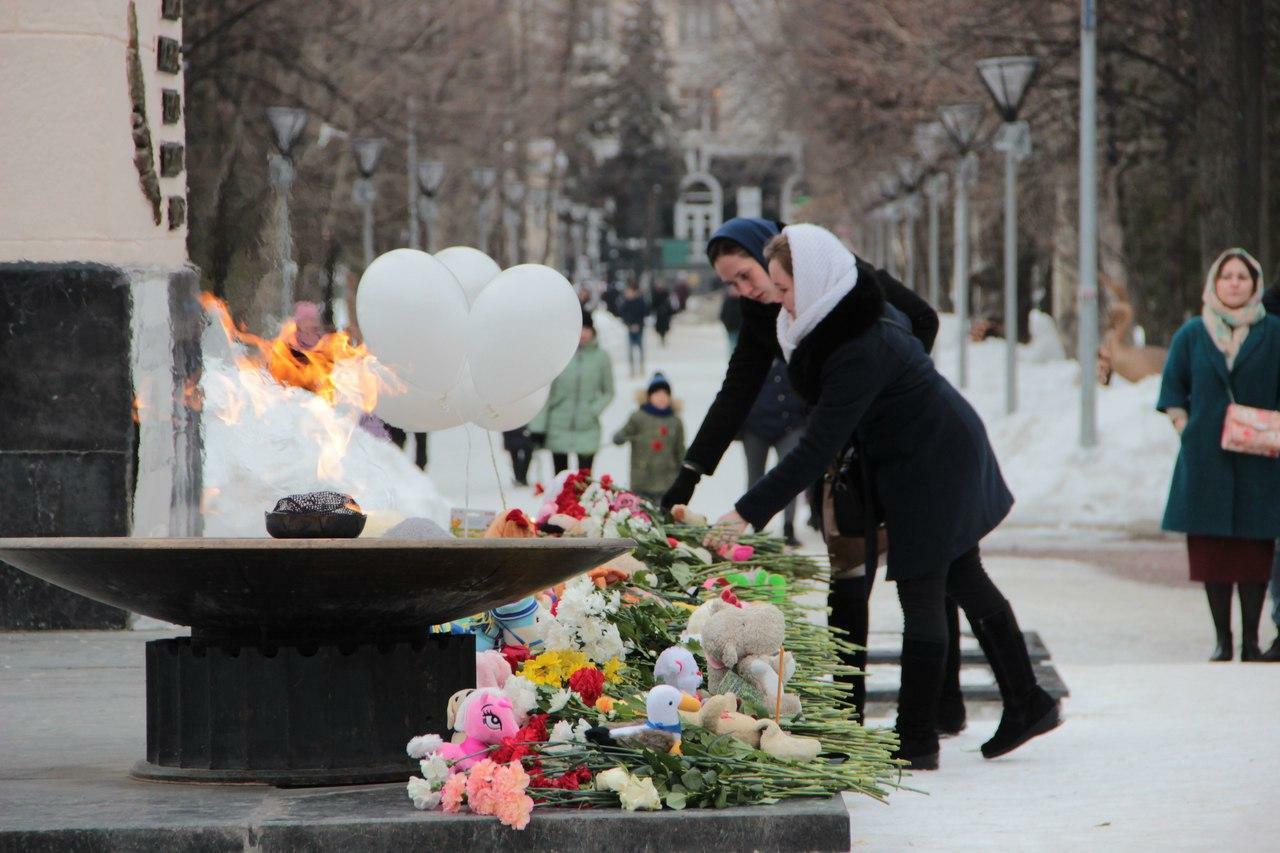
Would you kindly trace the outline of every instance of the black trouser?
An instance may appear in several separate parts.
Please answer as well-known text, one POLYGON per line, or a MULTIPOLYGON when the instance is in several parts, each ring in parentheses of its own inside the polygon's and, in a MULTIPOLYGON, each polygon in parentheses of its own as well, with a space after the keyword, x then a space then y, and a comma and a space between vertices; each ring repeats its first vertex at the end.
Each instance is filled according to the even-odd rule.
POLYGON ((948 644, 951 633, 947 611, 948 596, 962 609, 971 622, 987 617, 1007 607, 1008 603, 985 571, 980 556, 979 547, 975 547, 952 562, 945 574, 898 581, 898 594, 904 617, 904 639, 948 644))
POLYGON ((514 477, 517 483, 523 485, 527 483, 527 477, 533 454, 533 448, 527 445, 523 445, 514 448, 509 451, 512 461, 514 477))
MULTIPOLYGON (((556 474, 569 468, 568 457, 569 453, 552 453, 553 465, 556 474)), ((578 469, 591 469, 593 464, 594 454, 582 454, 577 454, 578 465, 578 469)))
MULTIPOLYGON (((427 432, 415 432, 415 464, 421 469, 425 471, 428 460, 427 432)), ((407 432, 399 428, 388 425, 387 430, 392 442, 398 447, 403 449, 407 440, 407 432)))

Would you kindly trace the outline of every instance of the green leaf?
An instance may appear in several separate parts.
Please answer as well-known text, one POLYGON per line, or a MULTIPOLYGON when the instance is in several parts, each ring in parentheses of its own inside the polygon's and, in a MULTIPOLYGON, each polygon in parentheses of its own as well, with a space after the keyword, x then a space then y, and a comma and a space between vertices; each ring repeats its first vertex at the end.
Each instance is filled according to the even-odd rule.
POLYGON ((690 791, 696 792, 702 789, 703 785, 703 779, 698 770, 691 768, 683 773, 680 778, 684 786, 690 791))
POLYGON ((684 588, 692 585, 693 581, 693 573, 690 567, 686 563, 675 562, 670 566, 669 571, 680 587, 684 588))
POLYGON ((686 794, 682 791, 673 790, 663 798, 667 807, 676 810, 683 810, 687 804, 687 799, 686 794))

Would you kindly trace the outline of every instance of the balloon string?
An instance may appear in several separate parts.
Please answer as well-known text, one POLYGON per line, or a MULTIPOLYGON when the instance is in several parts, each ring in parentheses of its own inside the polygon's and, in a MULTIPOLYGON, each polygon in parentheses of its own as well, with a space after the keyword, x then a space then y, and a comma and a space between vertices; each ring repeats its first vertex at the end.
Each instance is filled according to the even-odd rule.
POLYGON ((469 511, 470 507, 469 489, 470 487, 470 465, 472 449, 470 424, 464 422, 464 428, 467 440, 467 454, 464 472, 464 512, 469 511))
POLYGON ((503 514, 507 511, 507 504, 504 491, 502 484, 502 477, 497 465, 496 456, 493 445, 493 438, 492 431, 485 430, 489 453, 499 492, 503 514))

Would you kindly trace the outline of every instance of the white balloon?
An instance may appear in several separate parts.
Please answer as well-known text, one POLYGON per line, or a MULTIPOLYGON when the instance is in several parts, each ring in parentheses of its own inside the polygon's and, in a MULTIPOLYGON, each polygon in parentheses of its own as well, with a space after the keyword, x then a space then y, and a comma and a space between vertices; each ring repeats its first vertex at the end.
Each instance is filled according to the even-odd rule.
POLYGON ((447 267, 455 276, 467 297, 468 305, 474 304, 476 297, 502 271, 498 263, 480 250, 465 246, 452 246, 435 253, 434 257, 447 267))
POLYGON ((457 383, 445 396, 443 405, 446 410, 456 414, 465 422, 476 422, 482 415, 483 403, 476 390, 468 364, 464 362, 462 372, 457 383))
POLYGON ((438 431, 458 426, 468 420, 456 412, 445 409, 443 404, 445 395, 428 393, 396 377, 387 377, 385 367, 376 363, 373 368, 380 380, 375 414, 389 425, 408 431, 419 432, 438 431))
POLYGON ((481 416, 472 421, 484 429, 501 432, 526 425, 541 411, 549 396, 550 385, 512 403, 499 405, 482 404, 481 416))
POLYGON ((548 384, 565 368, 578 346, 582 321, 580 302, 568 280, 554 269, 542 265, 523 264, 505 270, 484 288, 472 306, 467 329, 467 351, 471 375, 480 398, 490 405, 499 406, 527 397, 548 384))
POLYGON ((468 306, 466 295, 448 267, 427 253, 410 249, 397 249, 377 257, 363 273, 357 291, 358 325, 371 352, 403 381, 424 392, 442 394, 457 383, 466 354, 465 341, 468 306))

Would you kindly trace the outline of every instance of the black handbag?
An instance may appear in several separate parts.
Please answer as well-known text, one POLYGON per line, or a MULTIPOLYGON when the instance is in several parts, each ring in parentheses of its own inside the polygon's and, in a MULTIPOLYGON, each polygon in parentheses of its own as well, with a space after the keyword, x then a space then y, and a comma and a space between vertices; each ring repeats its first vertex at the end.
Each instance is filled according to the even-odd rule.
POLYGON ((869 467, 857 444, 855 440, 849 443, 837 458, 836 463, 827 475, 831 488, 833 510, 837 529, 841 536, 874 540, 883 521, 883 509, 876 498, 869 467))

